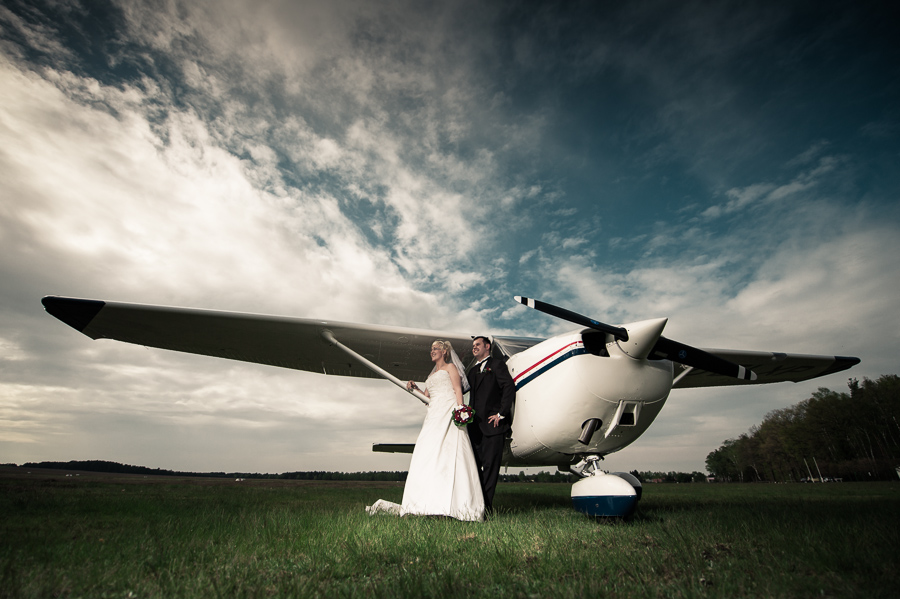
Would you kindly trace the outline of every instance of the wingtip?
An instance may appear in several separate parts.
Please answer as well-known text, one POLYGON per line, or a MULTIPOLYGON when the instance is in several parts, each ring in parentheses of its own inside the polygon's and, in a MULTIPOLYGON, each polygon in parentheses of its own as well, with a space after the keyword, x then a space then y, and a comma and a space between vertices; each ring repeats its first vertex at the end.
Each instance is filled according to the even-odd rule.
POLYGON ((835 360, 834 364, 819 376, 822 376, 839 372, 849 369, 861 362, 860 358, 843 356, 835 356, 834 359, 835 360))
POLYGON ((80 332, 84 332, 85 329, 104 306, 106 302, 95 300, 80 299, 52 296, 45 296, 41 301, 48 313, 80 332))

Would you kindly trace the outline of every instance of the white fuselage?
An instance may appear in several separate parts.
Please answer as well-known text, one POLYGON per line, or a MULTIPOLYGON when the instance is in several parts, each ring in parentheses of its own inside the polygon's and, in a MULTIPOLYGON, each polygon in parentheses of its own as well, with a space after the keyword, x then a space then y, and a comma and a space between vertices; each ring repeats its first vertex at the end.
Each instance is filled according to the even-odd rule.
POLYGON ((508 366, 517 388, 508 465, 565 465, 578 460, 583 455, 604 455, 620 450, 634 441, 647 429, 662 409, 673 385, 673 363, 667 360, 636 359, 630 356, 609 336, 587 330, 558 335, 510 357, 508 366), (587 444, 578 441, 586 422, 598 418, 600 422, 587 444))

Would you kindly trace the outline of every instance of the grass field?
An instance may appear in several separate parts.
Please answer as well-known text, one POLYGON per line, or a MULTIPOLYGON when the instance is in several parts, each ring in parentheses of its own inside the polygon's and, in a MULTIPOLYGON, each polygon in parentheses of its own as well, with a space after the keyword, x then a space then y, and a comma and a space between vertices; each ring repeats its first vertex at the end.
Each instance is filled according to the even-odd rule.
POLYGON ((499 597, 895 597, 900 595, 900 483, 843 483, 819 485, 646 485, 635 519, 626 523, 596 522, 570 510, 567 484, 500 484, 495 502, 499 515, 485 524, 430 518, 367 517, 363 507, 379 498, 400 501, 403 484, 203 479, 87 474, 66 478, 65 473, 0 469, 0 597, 499 597))

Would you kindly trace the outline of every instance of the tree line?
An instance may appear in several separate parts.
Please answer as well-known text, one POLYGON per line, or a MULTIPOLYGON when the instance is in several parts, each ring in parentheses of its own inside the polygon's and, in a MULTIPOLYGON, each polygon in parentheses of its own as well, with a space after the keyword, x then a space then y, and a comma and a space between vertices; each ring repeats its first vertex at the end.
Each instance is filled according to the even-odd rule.
MULTIPOLYGON (((391 481, 404 482, 407 478, 408 471, 377 471, 355 472, 320 471, 299 471, 280 473, 214 472, 188 472, 123 464, 117 462, 101 460, 75 460, 67 462, 49 461, 23 463, 22 467, 77 471, 162 476, 262 479, 333 481, 391 481)), ((574 482, 573 474, 558 472, 552 473, 542 472, 535 474, 500 474, 500 482, 574 482)), ((6 466, 16 466, 16 464, 0 464, 6 466)))
MULTIPOLYGON (((407 471, 377 471, 355 472, 315 471, 302 471, 278 473, 212 472, 201 473, 177 471, 124 464, 116 462, 99 460, 65 462, 51 461, 24 463, 21 467, 55 469, 77 471, 133 474, 163 476, 200 477, 258 479, 322 480, 347 481, 391 481, 404 482, 407 477, 407 471)), ((508 473, 499 475, 499 482, 512 483, 535 482, 540 483, 574 483, 580 478, 570 473, 558 471, 552 473, 544 471, 530 474, 521 471, 517 474, 508 473)), ((698 472, 689 473, 673 472, 635 471, 630 472, 643 482, 706 482, 706 476, 698 472)), ((0 466, 16 466, 16 464, 0 464, 0 466)))
POLYGON ((302 471, 279 473, 215 472, 188 472, 123 464, 117 462, 101 460, 83 460, 63 462, 46 461, 37 463, 31 462, 24 463, 21 467, 54 469, 91 472, 134 474, 164 476, 231 478, 262 479, 330 480, 343 481, 406 481, 407 471, 376 471, 358 472, 302 471))
POLYGON ((899 475, 900 459, 900 376, 884 375, 873 381, 865 377, 861 384, 856 378, 849 380, 849 392, 837 392, 821 387, 809 398, 793 406, 768 412, 761 423, 735 439, 730 439, 706 457, 707 470, 719 481, 755 482, 759 481, 784 482, 814 480, 893 480, 899 475))
MULTIPOLYGON (((100 460, 83 460, 63 462, 56 461, 32 462, 23 463, 21 467, 91 472, 97 472, 163 476, 265 479, 356 481, 390 481, 405 482, 408 471, 376 471, 354 472, 318 471, 300 471, 280 473, 212 472, 188 472, 123 464, 117 462, 100 460)), ((499 474, 499 482, 512 483, 534 482, 541 483, 573 483, 581 478, 568 472, 557 471, 553 472, 542 471, 529 474, 521 470, 518 474, 504 473, 499 474)), ((686 473, 677 472, 638 471, 634 470, 630 473, 643 482, 671 483, 706 482, 706 475, 699 472, 686 473)), ((14 463, 0 465, 16 467, 14 463)))
POLYGON ((633 471, 630 473, 634 475, 642 482, 653 483, 675 483, 708 482, 706 474, 696 471, 690 473, 670 471, 669 472, 651 471, 643 471, 639 472, 633 471))

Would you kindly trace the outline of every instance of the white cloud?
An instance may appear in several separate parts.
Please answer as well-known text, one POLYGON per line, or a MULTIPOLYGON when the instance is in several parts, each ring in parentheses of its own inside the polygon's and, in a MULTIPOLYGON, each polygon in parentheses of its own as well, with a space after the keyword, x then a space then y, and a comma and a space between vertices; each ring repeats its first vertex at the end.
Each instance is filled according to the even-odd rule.
MULTIPOLYGON (((63 58, 71 56, 70 50, 57 39, 53 30, 44 24, 40 23, 27 23, 18 15, 4 5, 0 5, 0 23, 3 23, 5 28, 24 38, 29 47, 56 57, 63 58)), ((6 54, 19 57, 23 55, 22 47, 9 41, 5 35, 0 40, 0 48, 6 54)), ((66 10, 66 7, 60 6, 60 10, 66 10)))
POLYGON ((900 244, 894 228, 871 223, 868 228, 821 240, 805 251, 786 245, 759 266, 757 277, 727 304, 727 309, 736 313, 742 320, 755 322, 759 344, 765 340, 769 331, 776 330, 790 351, 813 351, 815 346, 832 347, 834 353, 868 353, 877 347, 885 352, 866 357, 875 364, 867 364, 865 369, 880 368, 879 374, 887 374, 893 367, 889 358, 890 348, 900 346, 900 317, 895 308, 893 297, 900 288, 900 244))
MULTIPOLYGON (((790 182, 781 185, 769 182, 755 183, 743 188, 734 188, 727 190, 725 195, 731 199, 724 204, 711 206, 703 211, 700 216, 705 219, 714 219, 752 207, 756 208, 787 199, 805 201, 809 201, 808 197, 801 196, 802 192, 810 191, 821 185, 826 176, 834 172, 841 162, 840 157, 830 156, 820 157, 816 164, 796 174, 790 182)), ((820 152, 827 144, 822 143, 809 150, 796 159, 789 161, 789 165, 809 166, 814 156, 820 152)))
POLYGON ((732 213, 745 207, 757 201, 771 193, 775 186, 770 183, 757 183, 742 189, 730 189, 725 193, 731 200, 723 206, 712 206, 705 210, 701 215, 707 218, 716 218, 724 214, 732 213))

